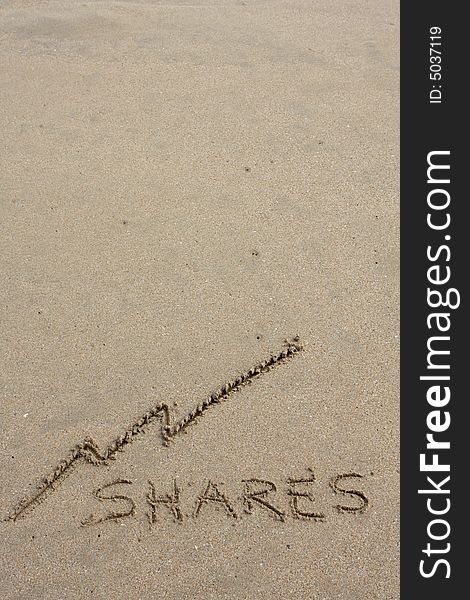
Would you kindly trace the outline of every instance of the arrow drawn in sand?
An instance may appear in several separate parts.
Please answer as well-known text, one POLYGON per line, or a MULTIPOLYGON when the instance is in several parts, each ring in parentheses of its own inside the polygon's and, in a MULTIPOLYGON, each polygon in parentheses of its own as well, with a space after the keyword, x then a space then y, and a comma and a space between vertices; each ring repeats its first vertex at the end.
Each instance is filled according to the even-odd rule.
POLYGON ((210 408, 226 400, 243 386, 299 353, 303 347, 298 337, 286 343, 286 348, 231 380, 210 395, 183 418, 173 424, 170 423, 170 411, 167 404, 161 403, 148 411, 128 429, 105 448, 101 450, 93 439, 87 438, 73 448, 68 456, 62 460, 52 472, 40 483, 35 492, 18 503, 7 517, 5 521, 14 521, 35 509, 51 493, 56 490, 65 478, 79 462, 86 462, 96 465, 106 465, 110 460, 114 460, 118 452, 122 452, 138 435, 145 432, 148 425, 159 419, 161 423, 161 434, 164 446, 168 446, 171 440, 193 423, 210 408))

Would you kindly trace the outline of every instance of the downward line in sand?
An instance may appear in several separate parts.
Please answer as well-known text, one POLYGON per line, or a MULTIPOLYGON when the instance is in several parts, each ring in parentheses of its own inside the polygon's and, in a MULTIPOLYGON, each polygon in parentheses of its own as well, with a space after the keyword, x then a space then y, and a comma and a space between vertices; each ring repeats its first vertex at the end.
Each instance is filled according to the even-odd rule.
POLYGON ((268 372, 273 368, 289 359, 302 350, 302 344, 297 336, 292 341, 288 342, 283 350, 231 380, 209 396, 184 417, 175 423, 170 425, 170 411, 167 404, 161 403, 148 411, 133 425, 111 443, 108 447, 101 451, 93 439, 87 438, 73 448, 68 456, 60 462, 54 470, 40 483, 35 492, 18 503, 5 520, 10 521, 15 521, 20 517, 33 510, 52 492, 58 487, 79 461, 86 462, 96 465, 104 465, 116 458, 117 453, 124 450, 137 436, 145 431, 147 426, 159 417, 161 424, 161 433, 164 445, 168 446, 171 440, 193 423, 210 408, 226 400, 243 386, 249 383, 254 379, 268 372))

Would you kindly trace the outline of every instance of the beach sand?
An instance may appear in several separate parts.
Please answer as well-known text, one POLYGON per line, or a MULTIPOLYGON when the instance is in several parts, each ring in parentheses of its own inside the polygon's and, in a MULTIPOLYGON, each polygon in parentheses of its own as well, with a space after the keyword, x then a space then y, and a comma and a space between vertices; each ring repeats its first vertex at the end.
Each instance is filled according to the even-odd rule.
POLYGON ((399 597, 398 282, 398 155, 399 29, 398 2, 381 1, 112 1, 86 2, 5 0, 0 7, 0 215, 1 399, 0 586, 2 599, 333 600, 393 600, 399 597), (297 334, 303 347, 213 405, 165 444, 158 413, 106 464, 88 464, 106 458, 106 449, 154 406, 168 404, 172 426, 223 385, 280 351, 297 334), (84 452, 39 502, 14 513, 23 498, 30 502, 42 480, 88 436, 99 450, 84 452))

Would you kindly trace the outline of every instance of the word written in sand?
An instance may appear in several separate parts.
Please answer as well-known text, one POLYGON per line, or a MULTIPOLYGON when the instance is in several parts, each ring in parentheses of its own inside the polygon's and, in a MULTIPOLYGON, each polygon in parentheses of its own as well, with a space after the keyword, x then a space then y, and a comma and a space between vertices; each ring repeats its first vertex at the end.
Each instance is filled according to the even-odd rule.
POLYGON ((168 446, 171 441, 190 426, 198 421, 204 414, 208 410, 230 398, 244 386, 292 358, 301 351, 303 347, 297 336, 291 341, 286 341, 285 346, 279 353, 272 355, 266 360, 261 362, 227 382, 201 402, 186 416, 172 424, 170 420, 170 410, 168 404, 160 403, 148 411, 121 435, 102 450, 93 439, 87 438, 73 448, 69 455, 60 462, 57 466, 39 485, 33 494, 23 499, 4 520, 15 521, 20 517, 33 510, 52 492, 56 489, 77 464, 87 462, 93 465, 105 465, 116 458, 137 436, 147 431, 148 426, 158 419, 161 423, 160 432, 163 445, 168 446))
MULTIPOLYGON (((202 513, 209 513, 214 510, 223 512, 229 520, 240 520, 243 514, 266 513, 275 520, 283 522, 290 518, 308 521, 324 522, 328 519, 322 508, 318 506, 314 495, 316 482, 313 470, 308 468, 309 473, 307 477, 286 479, 281 486, 267 479, 253 478, 241 480, 239 497, 231 497, 223 491, 223 484, 209 479, 202 485, 198 494, 189 498, 182 491, 182 487, 175 478, 167 486, 157 485, 151 479, 144 485, 135 484, 131 479, 122 478, 106 483, 93 491, 93 496, 104 505, 99 515, 91 514, 81 522, 84 527, 110 521, 120 521, 137 517, 144 500, 146 508, 145 516, 150 526, 168 520, 181 524, 188 519, 198 519, 202 513)), ((330 480, 329 485, 336 498, 334 507, 338 513, 355 514, 365 513, 369 505, 369 500, 363 491, 356 489, 356 484, 363 476, 353 471, 337 475, 330 480)))

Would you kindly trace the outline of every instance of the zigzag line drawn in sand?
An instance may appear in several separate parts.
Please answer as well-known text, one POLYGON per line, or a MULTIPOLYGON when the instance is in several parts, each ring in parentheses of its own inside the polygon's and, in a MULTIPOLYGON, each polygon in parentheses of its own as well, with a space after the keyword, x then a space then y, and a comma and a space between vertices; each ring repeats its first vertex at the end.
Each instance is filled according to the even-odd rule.
POLYGON ((78 462, 86 462, 96 465, 107 465, 109 460, 114 460, 118 452, 122 452, 137 436, 145 431, 147 426, 160 417, 161 422, 161 433, 164 445, 168 446, 171 440, 193 423, 210 408, 226 400, 243 386, 299 353, 304 347, 296 336, 290 341, 286 341, 286 346, 283 350, 238 376, 221 387, 196 406, 190 413, 172 425, 170 421, 170 411, 167 404, 161 403, 148 411, 120 436, 110 443, 108 447, 101 451, 93 439, 87 438, 73 448, 68 456, 60 462, 57 466, 39 485, 34 493, 20 501, 4 521, 14 521, 35 509, 49 494, 55 490, 78 462))

